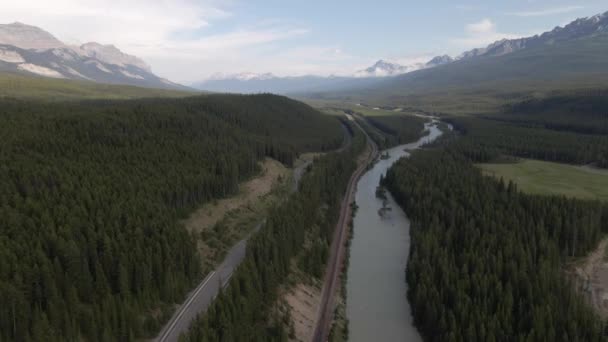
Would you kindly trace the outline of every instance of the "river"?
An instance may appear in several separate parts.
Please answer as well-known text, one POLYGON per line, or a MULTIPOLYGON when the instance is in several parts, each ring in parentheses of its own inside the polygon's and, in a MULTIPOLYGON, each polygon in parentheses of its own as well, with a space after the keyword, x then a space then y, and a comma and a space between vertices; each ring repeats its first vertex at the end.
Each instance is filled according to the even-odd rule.
POLYGON ((388 206, 393 209, 381 217, 378 212, 384 203, 376 197, 376 190, 381 176, 399 159, 409 155, 405 150, 412 150, 439 137, 442 133, 433 122, 425 126, 430 131, 428 135, 414 143, 402 145, 386 150, 390 157, 379 161, 374 167, 362 176, 358 183, 356 198, 358 209, 354 219, 354 235, 350 249, 350 259, 347 282, 347 316, 349 320, 349 341, 355 342, 362 341, 423 341, 414 325, 407 297, 407 285, 405 279, 405 270, 410 249, 409 220, 388 192, 388 206))

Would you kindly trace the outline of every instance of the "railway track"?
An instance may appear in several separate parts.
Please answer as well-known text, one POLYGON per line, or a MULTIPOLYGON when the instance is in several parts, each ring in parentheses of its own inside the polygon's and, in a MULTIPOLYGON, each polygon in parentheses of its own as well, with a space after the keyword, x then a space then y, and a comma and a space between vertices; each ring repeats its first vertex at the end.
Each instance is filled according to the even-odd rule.
POLYGON ((339 283, 339 276, 344 262, 346 238, 348 231, 348 224, 351 217, 352 211, 351 205, 353 202, 356 191, 356 186, 360 178, 367 170, 368 165, 377 157, 378 149, 376 145, 363 129, 354 121, 352 122, 365 134, 368 144, 371 148, 368 158, 357 168, 351 177, 344 197, 341 204, 341 208, 339 220, 333 238, 325 276, 321 302, 318 312, 312 342, 325 342, 328 337, 332 322, 335 304, 335 296, 339 283))

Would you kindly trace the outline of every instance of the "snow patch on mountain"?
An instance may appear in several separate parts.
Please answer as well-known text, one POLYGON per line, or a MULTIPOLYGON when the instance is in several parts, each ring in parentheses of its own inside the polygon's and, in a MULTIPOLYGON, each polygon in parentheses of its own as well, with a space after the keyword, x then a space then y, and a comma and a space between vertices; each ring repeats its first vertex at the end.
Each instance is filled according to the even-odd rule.
POLYGON ((112 74, 113 72, 105 67, 104 65, 99 62, 95 60, 88 60, 90 61, 86 61, 85 64, 93 65, 94 66, 98 69, 106 73, 112 74))
POLYGON ((57 78, 65 78, 65 76, 57 71, 52 69, 34 64, 28 63, 23 63, 18 65, 18 68, 22 70, 43 76, 57 78))
POLYGON ((92 80, 92 79, 82 74, 70 67, 65 66, 64 68, 66 71, 74 76, 82 78, 88 80, 92 80))
POLYGON ((124 67, 130 65, 137 67, 151 73, 151 68, 142 60, 137 57, 124 53, 113 45, 104 45, 93 42, 82 44, 79 48, 84 55, 88 57, 94 58, 100 61, 108 64, 112 64, 124 67))
POLYGON ((55 49, 51 50, 53 54, 54 55, 58 57, 67 61, 75 61, 79 58, 79 54, 72 49, 68 48, 57 48, 59 49, 55 49))
POLYGON ((22 56, 18 53, 17 52, 3 49, 0 49, 0 61, 1 61, 9 63, 21 63, 25 62, 25 61, 22 56))
POLYGON ((122 69, 119 71, 124 75, 131 78, 143 80, 145 78, 141 76, 136 74, 130 73, 129 71, 122 69))

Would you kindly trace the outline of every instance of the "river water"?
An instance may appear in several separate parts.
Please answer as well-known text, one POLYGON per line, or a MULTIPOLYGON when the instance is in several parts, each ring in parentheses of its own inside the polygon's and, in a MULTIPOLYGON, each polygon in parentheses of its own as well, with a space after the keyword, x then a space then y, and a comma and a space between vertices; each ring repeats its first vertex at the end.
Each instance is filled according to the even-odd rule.
POLYGON ((433 124, 426 124, 430 134, 414 143, 399 146, 386 150, 391 157, 380 161, 359 180, 356 195, 356 202, 359 208, 354 219, 354 236, 351 244, 347 283, 347 316, 349 320, 349 341, 355 342, 384 341, 423 341, 413 323, 410 306, 407 300, 407 285, 405 279, 405 270, 410 248, 410 238, 409 233, 410 223, 407 217, 387 191, 388 206, 392 209, 381 218, 378 211, 383 205, 382 201, 376 197, 376 190, 381 176, 399 159, 409 155, 405 150, 415 149, 428 142, 434 140, 443 133, 433 124))

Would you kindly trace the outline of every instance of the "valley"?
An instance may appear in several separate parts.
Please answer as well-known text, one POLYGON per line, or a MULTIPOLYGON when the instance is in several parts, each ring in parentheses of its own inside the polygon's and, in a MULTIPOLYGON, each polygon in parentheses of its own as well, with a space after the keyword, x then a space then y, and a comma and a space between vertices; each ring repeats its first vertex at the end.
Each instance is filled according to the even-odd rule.
POLYGON ((547 1, 503 3, 492 12, 478 5, 426 4, 377 3, 363 10, 355 4, 289 4, 177 2, 173 4, 94 1, 85 6, 71 0, 49 6, 35 1, 1 5, 0 62, 0 341, 319 342, 377 341, 608 341, 608 156, 608 12, 592 0, 582 6, 551 7, 547 1))

